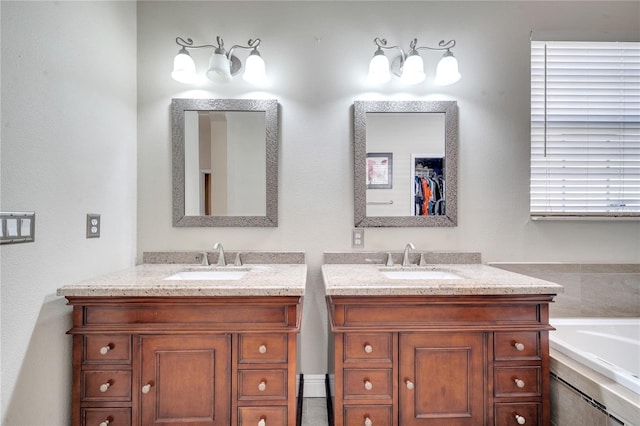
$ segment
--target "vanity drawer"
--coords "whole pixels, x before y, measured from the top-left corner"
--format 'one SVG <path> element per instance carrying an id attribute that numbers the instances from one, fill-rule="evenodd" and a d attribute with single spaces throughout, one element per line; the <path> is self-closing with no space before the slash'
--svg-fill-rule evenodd
<path id="1" fill-rule="evenodd" d="M 279 369 L 275 370 L 238 370 L 238 400 L 286 400 L 287 396 L 287 369 Z"/>
<path id="2" fill-rule="evenodd" d="M 132 376 L 131 371 L 121 370 L 83 370 L 81 377 L 81 397 L 82 401 L 131 401 L 131 390 Z"/>
<path id="3" fill-rule="evenodd" d="M 374 405 L 359 405 L 357 406 L 345 406 L 344 411 L 344 425 L 353 426 L 390 426 L 393 424 L 392 417 L 392 406 Z"/>
<path id="4" fill-rule="evenodd" d="M 240 407 L 238 410 L 238 426 L 256 426 L 260 425 L 269 426 L 278 426 L 287 425 L 287 406 L 273 406 L 271 407 Z"/>
<path id="5" fill-rule="evenodd" d="M 391 369 L 344 369 L 344 399 L 392 399 L 392 394 L 393 382 Z"/>
<path id="6" fill-rule="evenodd" d="M 540 424 L 538 419 L 541 419 L 541 409 L 542 405 L 539 403 L 496 403 L 494 409 L 495 417 L 494 422 L 495 426 L 519 426 L 522 424 L 535 426 Z"/>
<path id="7" fill-rule="evenodd" d="M 494 336 L 494 354 L 495 360 L 540 360 L 540 332 L 532 331 L 530 332 L 496 332 Z"/>
<path id="8" fill-rule="evenodd" d="M 374 334 L 344 333 L 344 362 L 376 361 L 379 362 L 392 362 L 393 354 L 392 333 L 384 333 Z"/>
<path id="9" fill-rule="evenodd" d="M 541 396 L 541 366 L 523 366 L 521 367 L 494 367 L 494 392 L 496 397 L 521 396 Z"/>
<path id="10" fill-rule="evenodd" d="M 81 426 L 99 426 L 105 424 L 115 426 L 131 426 L 131 412 L 129 408 L 81 408 Z"/>
<path id="11" fill-rule="evenodd" d="M 239 336 L 238 361 L 240 364 L 247 363 L 286 363 L 288 358 L 287 334 L 242 334 Z"/>
<path id="12" fill-rule="evenodd" d="M 131 335 L 86 335 L 84 339 L 83 363 L 88 364 L 97 363 L 101 364 L 116 363 L 120 364 L 124 363 L 131 364 Z"/>

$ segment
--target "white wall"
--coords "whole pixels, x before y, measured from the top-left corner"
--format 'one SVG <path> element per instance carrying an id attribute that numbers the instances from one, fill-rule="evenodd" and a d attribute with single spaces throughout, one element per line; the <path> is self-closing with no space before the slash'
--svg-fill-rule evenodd
<path id="1" fill-rule="evenodd" d="M 351 103 L 357 99 L 457 99 L 460 113 L 459 192 L 459 227 L 451 229 L 366 229 L 366 250 L 399 249 L 409 240 L 422 249 L 479 250 L 487 261 L 636 262 L 640 259 L 640 225 L 629 222 L 531 222 L 528 217 L 528 39 L 530 30 L 581 30 L 594 33 L 639 30 L 638 2 L 287 2 L 140 2 L 137 6 L 131 2 L 0 2 L 2 55 L 1 210 L 36 210 L 36 243 L 1 247 L 1 302 L 2 423 L 6 425 L 67 425 L 70 419 L 70 338 L 64 334 L 70 325 L 70 309 L 55 294 L 56 287 L 128 266 L 146 250 L 208 250 L 218 240 L 230 249 L 305 250 L 310 268 L 303 323 L 301 370 L 312 375 L 326 372 L 327 330 L 320 267 L 325 250 L 350 250 L 350 231 L 353 226 Z M 227 98 L 275 97 L 281 104 L 280 207 L 278 229 L 172 228 L 171 218 L 170 98 L 195 96 Z M 241 81 L 220 89 L 211 84 L 192 91 L 169 78 L 176 36 L 191 37 L 197 42 L 212 42 L 219 34 L 231 45 L 260 36 L 272 84 L 267 92 L 255 92 Z M 430 45 L 455 37 L 463 80 L 443 90 L 427 85 L 407 89 L 395 83 L 376 92 L 362 84 L 376 35 L 407 46 L 411 37 Z M 102 238 L 84 239 L 85 213 L 102 213 Z M 425 62 L 435 65 L 437 55 L 425 54 Z M 206 56 L 195 56 L 201 66 L 206 66 Z M 136 57 L 138 108 L 136 117 Z M 136 206 L 138 234 L 136 251 Z"/>
<path id="2" fill-rule="evenodd" d="M 594 33 L 618 31 L 638 33 L 640 12 L 638 2 L 368 2 L 142 2 L 138 3 L 139 52 L 138 258 L 146 250 L 205 250 L 219 240 L 228 249 L 305 250 L 309 269 L 302 333 L 302 373 L 319 374 L 326 372 L 327 328 L 320 269 L 323 251 L 351 250 L 350 237 L 353 225 L 352 102 L 361 99 L 450 99 L 459 101 L 459 226 L 447 229 L 365 229 L 365 249 L 400 249 L 410 240 L 420 249 L 481 251 L 485 261 L 606 262 L 638 262 L 640 258 L 640 225 L 636 222 L 531 222 L 528 213 L 529 145 L 529 38 L 530 30 L 579 30 Z M 246 228 L 172 228 L 171 223 L 171 162 L 170 101 L 172 97 L 277 98 L 281 107 L 279 227 L 271 229 Z M 239 79 L 224 87 L 208 84 L 193 89 L 170 79 L 171 62 L 178 50 L 174 37 L 191 37 L 195 43 L 212 43 L 219 34 L 228 46 L 258 37 L 264 42 L 261 50 L 272 85 L 265 92 L 257 92 Z M 454 39 L 463 80 L 455 85 L 439 89 L 430 84 L 407 88 L 396 82 L 376 91 L 363 83 L 377 35 L 406 48 L 414 36 L 420 43 L 435 45 L 440 39 Z M 208 52 L 193 53 L 198 66 L 206 68 Z M 434 67 L 440 55 L 424 53 L 425 63 Z"/>
<path id="3" fill-rule="evenodd" d="M 2 414 L 0 422 L 5 425 L 68 425 L 70 421 L 71 377 L 71 337 L 64 334 L 71 326 L 71 310 L 55 292 L 60 286 L 133 265 L 135 261 L 136 227 L 136 10 L 134 2 L 15 2 L 1 1 L 2 59 L 1 94 L 1 211 L 32 210 L 36 212 L 35 242 L 1 246 L 1 310 Z M 85 239 L 86 213 L 101 213 L 102 230 L 100 239 Z"/>

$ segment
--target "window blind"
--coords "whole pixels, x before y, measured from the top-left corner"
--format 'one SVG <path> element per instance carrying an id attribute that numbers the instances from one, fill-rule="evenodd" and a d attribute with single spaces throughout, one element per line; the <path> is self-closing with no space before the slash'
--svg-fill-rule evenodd
<path id="1" fill-rule="evenodd" d="M 531 41 L 531 155 L 530 210 L 532 218 L 560 216 L 608 217 L 625 216 L 640 217 L 640 42 L 577 42 Z"/>

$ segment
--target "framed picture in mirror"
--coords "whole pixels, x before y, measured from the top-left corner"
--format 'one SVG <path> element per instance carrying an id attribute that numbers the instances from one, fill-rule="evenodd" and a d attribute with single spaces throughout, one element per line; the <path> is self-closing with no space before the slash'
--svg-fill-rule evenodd
<path id="1" fill-rule="evenodd" d="M 393 153 L 367 153 L 367 189 L 391 189 L 393 176 L 392 172 L 393 162 Z"/>

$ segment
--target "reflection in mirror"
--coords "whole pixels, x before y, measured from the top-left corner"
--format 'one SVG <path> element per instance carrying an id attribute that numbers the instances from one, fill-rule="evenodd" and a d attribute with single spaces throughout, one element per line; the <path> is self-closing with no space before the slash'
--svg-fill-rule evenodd
<path id="1" fill-rule="evenodd" d="M 428 102 L 424 101 L 356 101 L 354 105 L 354 161 L 355 225 L 366 227 L 389 227 L 456 226 L 457 216 L 456 181 L 457 167 L 457 106 L 455 101 Z"/>
<path id="2" fill-rule="evenodd" d="M 173 125 L 174 207 L 174 226 L 277 226 L 277 102 L 272 100 L 173 99 L 172 103 Z"/>

